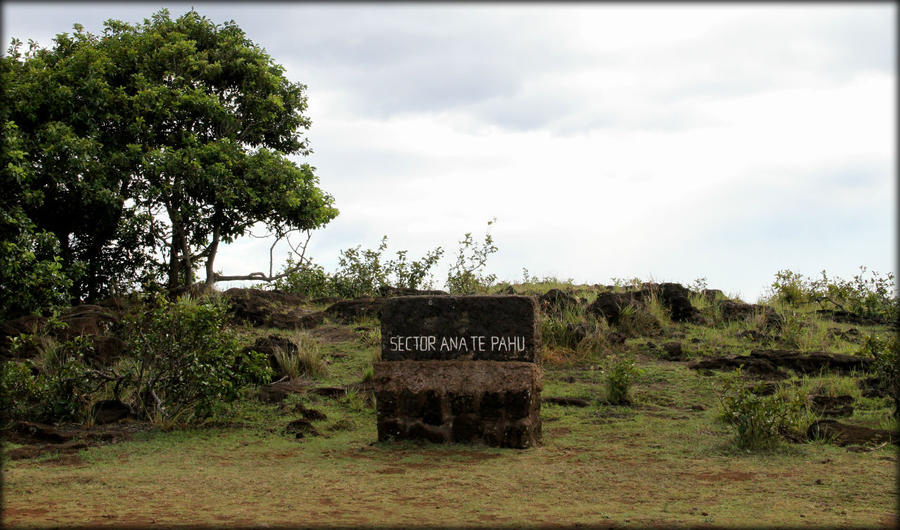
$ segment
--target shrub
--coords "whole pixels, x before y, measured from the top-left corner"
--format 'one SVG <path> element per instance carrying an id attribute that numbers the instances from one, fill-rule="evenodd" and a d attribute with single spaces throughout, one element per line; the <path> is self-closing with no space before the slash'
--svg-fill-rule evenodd
<path id="1" fill-rule="evenodd" d="M 821 271 L 821 278 L 816 280 L 807 279 L 803 275 L 787 270 L 778 271 L 770 290 L 770 300 L 796 306 L 809 303 L 816 303 L 825 308 L 835 308 L 862 316 L 895 323 L 900 315 L 900 299 L 897 295 L 895 279 L 893 272 L 882 276 L 873 270 L 868 278 L 866 267 L 860 265 L 860 272 L 850 280 L 838 278 L 829 278 L 825 270 Z"/>
<path id="2" fill-rule="evenodd" d="M 804 409 L 802 401 L 797 395 L 791 396 L 782 388 L 770 396 L 759 396 L 746 387 L 740 376 L 742 371 L 738 370 L 722 377 L 717 391 L 720 407 L 720 420 L 734 427 L 736 431 L 735 443 L 738 448 L 748 450 L 766 449 L 778 445 L 781 434 L 792 428 L 798 421 Z"/>
<path id="3" fill-rule="evenodd" d="M 208 416 L 217 404 L 231 402 L 238 397 L 240 388 L 249 383 L 267 382 L 271 375 L 265 356 L 253 351 L 242 353 L 237 335 L 225 326 L 227 308 L 222 298 L 211 298 L 198 303 L 184 296 L 171 303 L 160 297 L 155 297 L 144 314 L 124 319 L 126 344 L 136 358 L 135 371 L 125 375 L 126 383 L 133 387 L 136 400 L 136 409 L 145 416 L 156 421 L 172 421 L 176 419 L 198 419 Z"/>
<path id="4" fill-rule="evenodd" d="M 606 395 L 607 402 L 611 404 L 626 404 L 630 403 L 629 394 L 630 388 L 634 381 L 642 372 L 635 364 L 635 360 L 629 356 L 624 356 L 612 355 L 606 359 L 604 364 Z"/>
<path id="5" fill-rule="evenodd" d="M 483 270 L 490 255 L 497 252 L 498 248 L 493 243 L 492 237 L 488 231 L 481 245 L 476 245 L 470 233 L 466 233 L 463 240 L 459 242 L 460 246 L 457 253 L 456 262 L 452 264 L 449 270 L 446 284 L 448 291 L 452 294 L 473 294 L 487 291 L 496 281 L 496 274 L 483 275 Z M 488 222 L 488 227 L 494 223 L 496 218 Z"/>
<path id="6" fill-rule="evenodd" d="M 291 339 L 293 343 L 297 346 L 297 358 L 298 374 L 301 373 L 308 375 L 313 378 L 318 378 L 326 375 L 328 366 L 321 354 L 319 342 L 307 332 L 296 332 Z"/>
<path id="7" fill-rule="evenodd" d="M 276 290 L 307 296 L 311 298 L 320 298 L 334 296 L 338 296 L 333 279 L 320 265 L 311 264 L 299 266 L 289 258 L 285 267 L 286 273 L 273 284 Z"/>
<path id="8" fill-rule="evenodd" d="M 443 250 L 440 246 L 427 252 L 425 256 L 419 260 L 407 261 L 407 250 L 396 251 L 396 259 L 384 260 L 383 254 L 387 248 L 387 235 L 383 237 L 377 249 L 362 249 L 361 245 L 341 251 L 338 263 L 338 269 L 332 274 L 325 272 L 323 267 L 311 263 L 301 266 L 289 259 L 282 276 L 275 284 L 276 289 L 308 296 L 313 298 L 333 296 L 348 298 L 355 298 L 365 296 L 376 296 L 381 288 L 392 285 L 396 287 L 416 289 L 431 286 L 430 273 L 443 254 Z"/>
<path id="9" fill-rule="evenodd" d="M 867 336 L 861 348 L 859 354 L 873 358 L 872 368 L 879 386 L 894 402 L 894 417 L 900 421 L 900 341 L 895 333 L 885 337 L 874 335 Z"/>
<path id="10" fill-rule="evenodd" d="M 85 355 L 93 347 L 86 337 L 78 337 L 65 342 L 29 335 L 22 335 L 13 339 L 11 347 L 13 353 L 22 348 L 36 348 L 39 353 L 37 361 L 4 361 L 0 378 L 3 409 L 7 411 L 8 419 L 24 419 L 45 422 L 86 419 L 93 392 L 97 392 L 105 380 L 100 373 L 89 368 L 85 362 Z"/>
<path id="11" fill-rule="evenodd" d="M 614 325 L 615 330 L 629 337 L 651 336 L 659 334 L 662 330 L 662 326 L 660 322 L 654 315 L 635 304 L 628 304 L 620 310 L 619 318 Z"/>

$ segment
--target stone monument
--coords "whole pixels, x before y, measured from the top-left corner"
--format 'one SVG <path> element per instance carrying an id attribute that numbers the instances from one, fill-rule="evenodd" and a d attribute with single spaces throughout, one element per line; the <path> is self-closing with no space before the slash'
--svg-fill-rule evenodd
<path id="1" fill-rule="evenodd" d="M 524 296 L 401 296 L 384 301 L 381 318 L 382 360 L 374 365 L 374 381 L 377 404 L 378 436 L 380 441 L 395 439 L 422 439 L 434 442 L 485 443 L 492 446 L 526 448 L 538 445 L 541 439 L 540 411 L 542 383 L 540 328 L 535 298 Z"/>

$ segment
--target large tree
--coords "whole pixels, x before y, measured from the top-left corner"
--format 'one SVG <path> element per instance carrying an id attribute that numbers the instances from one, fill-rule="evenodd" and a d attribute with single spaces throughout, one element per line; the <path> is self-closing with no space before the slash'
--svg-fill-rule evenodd
<path id="1" fill-rule="evenodd" d="M 123 262 L 110 263 L 110 256 L 131 257 L 117 273 L 131 281 L 163 270 L 171 289 L 192 285 L 196 269 L 205 264 L 208 284 L 218 280 L 213 267 L 219 244 L 247 233 L 256 223 L 263 223 L 278 234 L 321 227 L 337 215 L 332 198 L 319 189 L 313 167 L 293 162 L 288 156 L 310 154 L 303 132 L 310 127 L 304 85 L 288 81 L 283 70 L 232 21 L 217 25 L 192 10 L 174 21 L 165 9 L 136 25 L 110 20 L 101 35 L 92 35 L 76 25 L 74 35 L 57 35 L 53 49 L 30 48 L 23 56 L 15 44 L 8 57 L 12 74 L 10 121 L 18 125 L 25 139 L 28 166 L 40 198 L 25 209 L 38 226 L 58 235 L 65 262 L 85 262 L 87 279 L 106 286 L 116 280 L 102 274 L 122 267 Z M 103 293 L 103 288 L 88 289 L 88 297 Z"/>

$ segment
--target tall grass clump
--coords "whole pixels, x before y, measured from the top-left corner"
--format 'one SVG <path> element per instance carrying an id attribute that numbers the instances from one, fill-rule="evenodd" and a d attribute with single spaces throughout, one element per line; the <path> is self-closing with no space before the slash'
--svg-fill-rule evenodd
<path id="1" fill-rule="evenodd" d="M 297 350 L 287 350 L 280 348 L 275 349 L 275 359 L 282 372 L 292 379 L 304 375 L 314 378 L 319 378 L 327 375 L 327 364 L 321 354 L 319 342 L 307 332 L 298 331 L 291 335 L 290 340 Z"/>
<path id="2" fill-rule="evenodd" d="M 792 394 L 782 386 L 771 396 L 759 396 L 747 388 L 739 370 L 721 377 L 717 390 L 720 409 L 719 420 L 735 428 L 735 447 L 744 450 L 754 450 L 769 449 L 778 446 L 783 433 L 793 430 L 800 421 L 805 409 L 803 401 L 796 393 Z"/>
<path id="3" fill-rule="evenodd" d="M 544 352 L 544 359 L 552 364 L 561 364 L 580 360 L 606 351 L 607 343 L 604 332 L 608 327 L 605 321 L 585 312 L 581 306 L 570 305 L 558 310 L 551 311 L 541 319 L 541 336 Z"/>
<path id="4" fill-rule="evenodd" d="M 614 330 L 628 337 L 654 336 L 659 334 L 663 329 L 662 325 L 656 316 L 639 306 L 634 304 L 630 304 L 621 308 L 618 319 L 613 326 Z"/>

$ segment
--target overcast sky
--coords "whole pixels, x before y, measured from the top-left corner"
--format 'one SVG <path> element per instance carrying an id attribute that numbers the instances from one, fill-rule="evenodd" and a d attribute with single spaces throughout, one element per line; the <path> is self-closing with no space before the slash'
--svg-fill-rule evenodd
<path id="1" fill-rule="evenodd" d="M 521 280 L 523 266 L 533 275 L 571 278 L 580 283 L 611 283 L 611 277 L 686 282 L 705 276 L 710 286 L 755 302 L 782 268 L 816 276 L 820 270 L 850 278 L 861 264 L 884 273 L 896 270 L 896 4 L 495 4 L 418 4 L 194 3 L 199 13 L 218 23 L 233 19 L 286 70 L 287 77 L 308 86 L 311 154 L 322 188 L 334 196 L 341 216 L 313 235 L 309 253 L 329 271 L 335 268 L 339 251 L 359 244 L 372 249 L 388 234 L 390 252 L 406 248 L 413 259 L 439 244 L 448 251 L 435 279 L 442 288 L 448 263 L 465 231 L 482 238 L 490 218 L 498 218 L 490 230 L 500 251 L 489 259 L 487 270 L 506 280 Z M 12 36 L 49 45 L 53 36 L 79 23 L 95 34 L 109 17 L 136 23 L 165 6 L 175 18 L 190 9 L 190 3 L 2 3 L 4 49 Z M 267 243 L 247 238 L 222 250 L 216 268 L 230 274 L 267 269 Z"/>

